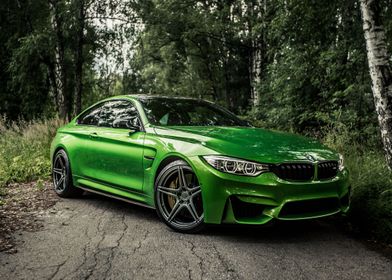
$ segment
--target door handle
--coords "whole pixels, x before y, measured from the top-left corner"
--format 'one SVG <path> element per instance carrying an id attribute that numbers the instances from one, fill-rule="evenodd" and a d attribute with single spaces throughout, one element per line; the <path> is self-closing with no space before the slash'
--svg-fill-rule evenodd
<path id="1" fill-rule="evenodd" d="M 90 138 L 97 138 L 98 136 L 99 135 L 95 132 L 89 134 Z"/>

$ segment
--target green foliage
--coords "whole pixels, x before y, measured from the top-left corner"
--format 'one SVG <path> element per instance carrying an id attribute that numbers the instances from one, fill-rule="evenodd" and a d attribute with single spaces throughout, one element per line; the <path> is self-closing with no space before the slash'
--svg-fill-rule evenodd
<path id="1" fill-rule="evenodd" d="M 12 120 L 20 118 L 31 120 L 37 118 L 51 118 L 58 115 L 61 106 L 66 107 L 68 115 L 72 115 L 75 104 L 77 77 L 81 78 L 83 93 L 82 100 L 84 104 L 91 104 L 87 98 L 98 96 L 109 96 L 108 88 L 99 88 L 99 83 L 106 82 L 109 70 L 98 66 L 98 60 L 104 59 L 109 52 L 114 59 L 123 60 L 121 51 L 126 39 L 132 34 L 133 27 L 121 28 L 125 25 L 112 23 L 107 25 L 116 26 L 112 31 L 105 24 L 105 17 L 113 17 L 113 13 L 119 13 L 117 9 L 126 9 L 122 1 L 95 1 L 77 0 L 67 1 L 25 0 L 11 1 L 7 0 L 0 3 L 0 115 L 5 115 Z M 86 17 L 80 20 L 79 7 L 83 7 Z M 78 44 L 78 32 L 82 28 L 81 44 Z M 76 66 L 81 61 L 82 65 L 81 69 Z M 121 15 L 127 15 L 128 11 L 124 10 Z M 81 59 L 78 58 L 78 51 L 81 51 Z M 70 105 L 65 106 L 65 99 Z"/>
<path id="2" fill-rule="evenodd" d="M 368 70 L 365 45 L 360 11 L 356 0 L 333 1 L 326 6 L 312 0 L 275 1 L 262 8 L 261 14 L 256 12 L 263 1 L 217 1 L 149 0 L 136 6 L 136 11 L 145 24 L 145 28 L 139 33 L 134 55 L 131 61 L 132 75 L 124 76 L 125 91 L 157 94 L 194 96 L 213 100 L 229 108 L 236 113 L 245 113 L 264 126 L 297 132 L 315 134 L 321 137 L 322 131 L 327 131 L 334 127 L 344 126 L 350 128 L 354 140 L 360 142 L 371 140 L 376 143 L 379 137 Z M 254 42 L 258 42 L 262 53 L 260 80 L 256 88 L 261 101 L 256 109 L 249 104 L 251 84 L 255 82 L 250 78 L 251 53 L 254 48 Z M 391 33 L 392 19 L 389 0 L 385 0 L 382 5 L 387 34 Z M 249 12 L 247 4 L 252 8 Z"/>
<path id="3" fill-rule="evenodd" d="M 246 19 L 241 17 L 241 4 L 230 1 L 207 2 L 170 0 L 172 1 L 147 1 L 137 7 L 137 11 L 146 26 L 144 30 L 139 35 L 138 43 L 135 47 L 135 52 L 132 62 L 133 69 L 138 74 L 125 77 L 125 83 L 127 87 L 132 88 L 139 84 L 138 92 L 167 95 L 191 96 L 214 100 L 227 106 L 237 111 L 241 108 L 246 108 L 249 95 L 248 54 L 249 46 L 243 41 L 248 40 L 246 30 Z"/>
<path id="4" fill-rule="evenodd" d="M 353 194 L 350 215 L 350 219 L 364 232 L 375 236 L 379 239 L 387 242 L 392 243 L 392 172 L 386 166 L 384 156 L 379 152 L 372 151 L 362 155 L 352 155 L 346 163 L 352 170 L 353 183 Z"/>
<path id="5" fill-rule="evenodd" d="M 374 129 L 377 125 L 369 79 L 363 35 L 361 18 L 356 1 L 349 0 L 320 6 L 316 1 L 277 1 L 282 4 L 276 9 L 268 39 L 275 44 L 277 49 L 274 53 L 274 63 L 268 65 L 259 89 L 261 96 L 261 102 L 258 118 L 264 119 L 272 126 L 299 132 L 318 131 L 343 125 L 351 128 L 357 141 L 362 141 L 377 134 Z"/>
<path id="6" fill-rule="evenodd" d="M 50 175 L 49 147 L 57 129 L 62 123 L 57 119 L 42 121 L 33 121 L 27 122 L 23 121 L 7 123 L 5 118 L 0 118 L 0 187 L 12 182 L 23 182 L 40 179 L 48 179 Z"/>
<path id="7" fill-rule="evenodd" d="M 392 243 L 392 171 L 388 169 L 383 153 L 378 146 L 371 142 L 363 143 L 359 143 L 354 140 L 350 129 L 341 125 L 340 129 L 333 129 L 327 132 L 324 139 L 324 143 L 344 154 L 345 162 L 345 166 L 349 168 L 352 185 L 351 208 L 348 214 L 349 218 L 362 232 L 375 237 L 388 243 Z"/>
<path id="8" fill-rule="evenodd" d="M 48 15 L 47 2 L 42 0 L 32 1 L 19 0 L 21 1 L 1 1 L 0 6 L 0 78 L 0 115 L 6 114 L 8 118 L 15 120 L 20 117 L 32 119 L 31 118 L 42 116 L 46 111 L 46 105 L 51 102 L 49 95 L 49 86 L 47 78 L 47 71 L 42 66 L 52 52 L 53 54 L 49 31 L 47 27 L 49 23 L 46 19 Z"/>

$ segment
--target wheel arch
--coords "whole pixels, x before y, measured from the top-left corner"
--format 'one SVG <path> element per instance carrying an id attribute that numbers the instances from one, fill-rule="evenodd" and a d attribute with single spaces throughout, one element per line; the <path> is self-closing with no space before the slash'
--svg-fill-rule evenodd
<path id="1" fill-rule="evenodd" d="M 177 160 L 181 160 L 185 161 L 192 169 L 195 173 L 197 177 L 197 173 L 194 166 L 190 160 L 188 158 L 181 154 L 177 153 L 170 154 L 166 155 L 160 162 L 155 172 L 154 177 L 154 186 L 155 188 L 155 183 L 158 176 L 162 169 L 169 164 Z"/>
<path id="2" fill-rule="evenodd" d="M 54 158 L 54 157 L 59 150 L 64 150 L 67 154 L 68 156 L 68 154 L 67 150 L 65 146 L 61 144 L 60 144 L 55 147 L 51 156 L 52 162 Z"/>

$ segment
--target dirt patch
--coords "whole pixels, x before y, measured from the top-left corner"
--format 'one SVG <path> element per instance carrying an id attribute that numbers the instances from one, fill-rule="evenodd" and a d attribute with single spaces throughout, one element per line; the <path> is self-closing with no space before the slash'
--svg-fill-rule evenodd
<path id="1" fill-rule="evenodd" d="M 51 183 L 39 181 L 37 182 L 11 184 L 5 187 L 5 195 L 1 198 L 0 213 L 0 252 L 5 251 L 9 253 L 15 253 L 16 249 L 14 248 L 15 240 L 11 233 L 21 230 L 30 231 L 35 231 L 39 229 L 43 226 L 38 217 L 38 214 L 42 211 L 53 206 L 59 199 L 52 189 Z"/>

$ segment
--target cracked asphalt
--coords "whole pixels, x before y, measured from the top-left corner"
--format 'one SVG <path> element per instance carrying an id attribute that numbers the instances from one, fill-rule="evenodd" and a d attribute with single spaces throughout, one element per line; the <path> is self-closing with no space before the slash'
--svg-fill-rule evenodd
<path id="1" fill-rule="evenodd" d="M 258 228 L 231 226 L 212 227 L 198 235 L 185 235 L 174 232 L 161 223 L 153 210 L 94 195 L 87 195 L 80 199 L 60 200 L 54 207 L 40 214 L 44 226 L 42 230 L 35 232 L 21 232 L 16 235 L 18 252 L 14 254 L 0 253 L 0 279 L 215 279 L 392 279 L 392 260 L 386 257 L 344 233 L 332 223 L 331 219 L 279 224 L 270 227 Z"/>

